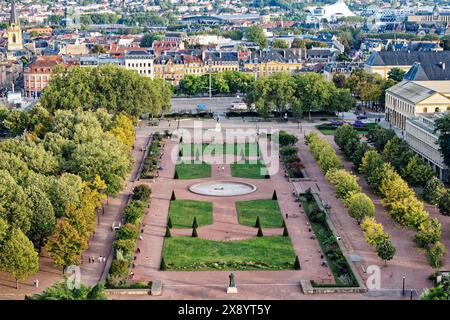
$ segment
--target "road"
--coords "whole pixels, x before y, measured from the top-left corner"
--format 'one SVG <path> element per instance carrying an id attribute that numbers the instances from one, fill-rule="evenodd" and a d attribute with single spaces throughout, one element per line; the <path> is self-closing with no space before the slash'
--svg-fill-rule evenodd
<path id="1" fill-rule="evenodd" d="M 171 111 L 175 112 L 196 110 L 198 104 L 205 104 L 208 111 L 219 113 L 223 113 L 227 111 L 231 104 L 235 102 L 242 102 L 242 97 L 212 97 L 210 100 L 208 97 L 202 98 L 171 98 Z"/>

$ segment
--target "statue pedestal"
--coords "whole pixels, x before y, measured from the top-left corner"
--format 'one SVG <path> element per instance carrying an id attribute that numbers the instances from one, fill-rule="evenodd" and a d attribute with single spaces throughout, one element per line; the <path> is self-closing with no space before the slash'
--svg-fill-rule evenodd
<path id="1" fill-rule="evenodd" d="M 227 290 L 227 294 L 237 294 L 238 292 L 237 288 L 235 287 L 228 287 Z"/>

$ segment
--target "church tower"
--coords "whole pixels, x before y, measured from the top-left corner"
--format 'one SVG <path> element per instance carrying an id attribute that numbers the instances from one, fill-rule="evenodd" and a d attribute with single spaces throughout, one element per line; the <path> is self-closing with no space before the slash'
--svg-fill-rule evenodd
<path id="1" fill-rule="evenodd" d="M 8 38 L 8 42 L 7 47 L 8 51 L 19 51 L 23 49 L 22 29 L 21 28 L 19 18 L 17 14 L 15 4 L 15 0 L 11 0 L 11 12 L 10 16 L 9 25 L 6 32 Z"/>

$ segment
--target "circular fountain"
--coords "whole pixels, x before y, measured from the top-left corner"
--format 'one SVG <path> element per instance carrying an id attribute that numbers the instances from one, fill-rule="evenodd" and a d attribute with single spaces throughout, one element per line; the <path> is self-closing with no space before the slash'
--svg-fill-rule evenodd
<path id="1" fill-rule="evenodd" d="M 224 197 L 244 195 L 249 194 L 256 191 L 257 187 L 253 184 L 241 182 L 223 181 L 214 181 L 208 182 L 194 184 L 189 187 L 189 191 L 197 194 L 209 196 L 215 196 Z"/>

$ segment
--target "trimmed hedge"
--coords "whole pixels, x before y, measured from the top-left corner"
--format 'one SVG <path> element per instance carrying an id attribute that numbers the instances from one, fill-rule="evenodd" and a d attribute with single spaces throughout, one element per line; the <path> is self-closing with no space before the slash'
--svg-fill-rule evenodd
<path id="1" fill-rule="evenodd" d="M 108 288 L 133 288 L 134 284 L 130 284 L 128 280 L 129 272 L 133 258 L 137 239 L 140 233 L 139 232 L 143 218 L 145 213 L 145 209 L 150 199 L 151 189 L 145 185 L 138 185 L 133 190 L 132 199 L 125 208 L 123 218 L 126 224 L 123 225 L 117 232 L 115 241 L 113 243 L 114 254 L 113 255 L 113 259 L 106 283 Z M 139 285 L 138 288 L 146 288 Z"/>

